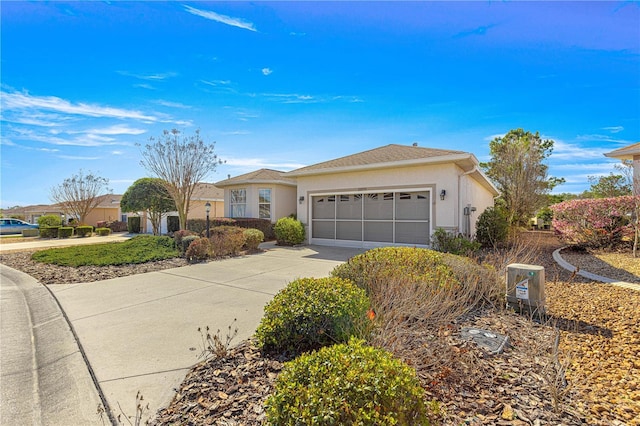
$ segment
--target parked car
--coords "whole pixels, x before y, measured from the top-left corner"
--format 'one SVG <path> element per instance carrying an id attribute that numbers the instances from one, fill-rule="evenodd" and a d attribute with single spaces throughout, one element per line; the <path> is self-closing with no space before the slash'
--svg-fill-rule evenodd
<path id="1" fill-rule="evenodd" d="M 36 224 L 31 224 L 27 222 L 18 219 L 6 218 L 0 218 L 0 234 L 20 234 L 25 229 L 37 229 L 40 227 Z"/>

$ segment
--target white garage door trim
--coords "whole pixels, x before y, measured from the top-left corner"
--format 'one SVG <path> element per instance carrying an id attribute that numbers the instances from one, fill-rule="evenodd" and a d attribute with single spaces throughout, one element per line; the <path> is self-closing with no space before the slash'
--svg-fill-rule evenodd
<path id="1" fill-rule="evenodd" d="M 411 187 L 409 188 L 378 189 L 367 191 L 335 191 L 309 194 L 308 200 L 310 213 L 309 228 L 309 242 L 312 244 L 351 247 L 371 248 L 385 246 L 404 246 L 429 247 L 432 232 L 433 196 L 432 187 Z"/>

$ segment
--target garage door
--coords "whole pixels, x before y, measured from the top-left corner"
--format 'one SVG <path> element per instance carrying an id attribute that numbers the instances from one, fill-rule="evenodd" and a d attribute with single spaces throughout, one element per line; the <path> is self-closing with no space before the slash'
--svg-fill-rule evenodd
<path id="1" fill-rule="evenodd" d="M 353 246 L 371 246 L 395 244 L 402 245 L 428 245 L 430 241 L 430 191 L 394 192 L 388 192 L 316 195 L 311 198 L 311 243 Z"/>

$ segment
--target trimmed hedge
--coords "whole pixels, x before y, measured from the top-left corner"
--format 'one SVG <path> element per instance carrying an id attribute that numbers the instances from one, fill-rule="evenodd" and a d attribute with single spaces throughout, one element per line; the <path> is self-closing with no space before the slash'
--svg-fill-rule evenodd
<path id="1" fill-rule="evenodd" d="M 43 227 L 57 227 L 62 226 L 62 220 L 60 216 L 56 215 L 42 215 L 44 216 L 40 216 L 37 220 L 38 225 L 42 228 Z"/>
<path id="2" fill-rule="evenodd" d="M 58 230 L 58 238 L 68 238 L 72 236 L 73 234 L 74 228 L 72 227 L 60 227 Z"/>
<path id="3" fill-rule="evenodd" d="M 351 339 L 348 344 L 340 344 L 323 348 L 316 352 L 305 354 L 286 364 L 276 381 L 274 393 L 266 400 L 267 425 L 401 425 L 412 426 L 428 425 L 427 409 L 424 400 L 424 391 L 413 369 L 384 350 L 368 346 L 361 340 Z"/>
<path id="4" fill-rule="evenodd" d="M 185 252 L 185 256 L 190 262 L 194 262 L 203 261 L 209 258 L 211 253 L 211 244 L 209 239 L 205 238 L 200 238 L 196 236 L 194 240 L 191 242 Z M 183 244 L 189 238 L 193 236 L 188 236 L 183 239 Z"/>
<path id="5" fill-rule="evenodd" d="M 93 226 L 84 225 L 82 226 L 78 226 L 76 229 L 76 233 L 78 237 L 83 237 L 90 236 L 93 232 Z"/>
<path id="6" fill-rule="evenodd" d="M 57 238 L 58 236 L 58 231 L 60 227 L 61 226 L 41 226 L 39 229 L 39 234 L 41 238 Z"/>
<path id="7" fill-rule="evenodd" d="M 273 298 L 264 308 L 264 315 L 256 331 L 258 342 L 266 352 L 297 354 L 336 343 L 346 342 L 352 336 L 356 336 L 366 329 L 369 301 L 364 291 L 354 285 L 351 281 L 333 277 L 334 278 L 301 278 L 290 283 Z"/>
<path id="8" fill-rule="evenodd" d="M 104 228 L 96 228 L 95 231 L 96 232 L 98 236 L 108 236 L 111 234 L 111 230 L 112 229 L 103 227 Z"/>
<path id="9" fill-rule="evenodd" d="M 22 232 L 22 236 L 25 237 L 35 237 L 39 236 L 39 229 L 34 228 L 32 229 L 23 229 Z"/>
<path id="10" fill-rule="evenodd" d="M 195 241 L 199 240 L 200 238 L 199 236 L 194 234 L 189 234 L 191 235 L 186 235 L 180 239 L 180 244 L 179 248 L 181 251 L 181 253 L 185 253 L 185 257 L 187 252 L 187 251 L 191 244 Z"/>

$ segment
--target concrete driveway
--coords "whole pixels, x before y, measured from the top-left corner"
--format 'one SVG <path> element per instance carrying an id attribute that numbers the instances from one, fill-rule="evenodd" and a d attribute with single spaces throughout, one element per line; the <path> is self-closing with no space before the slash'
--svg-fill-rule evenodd
<path id="1" fill-rule="evenodd" d="M 229 325 L 238 328 L 238 335 L 231 344 L 236 344 L 253 334 L 262 316 L 264 305 L 289 282 L 300 277 L 326 277 L 334 267 L 363 250 L 355 249 L 311 246 L 296 248 L 277 247 L 267 242 L 264 253 L 86 284 L 49 285 L 72 323 L 109 405 L 115 414 L 135 415 L 136 392 L 141 392 L 150 409 L 147 417 L 152 417 L 158 409 L 168 404 L 188 371 L 197 362 L 202 346 L 198 327 L 210 327 L 214 332 L 220 328 L 223 338 Z"/>

